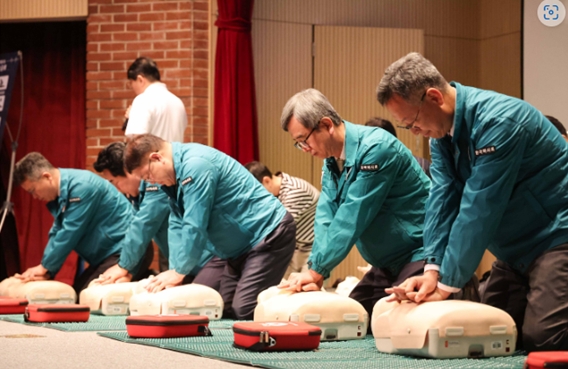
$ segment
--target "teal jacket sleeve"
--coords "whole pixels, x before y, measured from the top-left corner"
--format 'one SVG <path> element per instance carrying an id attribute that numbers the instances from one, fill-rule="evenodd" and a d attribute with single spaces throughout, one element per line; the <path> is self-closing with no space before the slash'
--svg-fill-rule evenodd
<path id="1" fill-rule="evenodd" d="M 360 236 L 378 214 L 391 188 L 398 169 L 397 160 L 398 156 L 393 147 L 388 146 L 384 148 L 370 147 L 362 156 L 361 164 L 374 163 L 379 164 L 379 169 L 375 171 L 362 171 L 357 167 L 352 167 L 350 175 L 356 177 L 350 183 L 344 198 L 337 204 L 335 184 L 330 173 L 325 166 L 321 193 L 316 212 L 315 229 L 315 238 L 310 259 L 311 264 L 310 268 L 328 279 L 331 272 L 347 255 Z"/>
<path id="2" fill-rule="evenodd" d="M 41 265 L 48 270 L 51 276 L 55 276 L 69 254 L 77 245 L 80 239 L 85 235 L 86 229 L 83 225 L 88 223 L 93 218 L 96 205 L 100 200 L 100 192 L 93 187 L 85 186 L 80 189 L 81 196 L 81 200 L 77 202 L 68 202 L 65 208 L 57 217 L 51 230 L 50 230 L 48 243 L 44 252 Z"/>
<path id="3" fill-rule="evenodd" d="M 511 120 L 505 119 L 498 122 L 494 121 L 485 123 L 485 127 L 477 128 L 484 133 L 475 144 L 476 150 L 487 148 L 495 148 L 488 153 L 476 154 L 472 169 L 471 175 L 466 182 L 461 201 L 458 214 L 453 224 L 449 235 L 448 244 L 440 269 L 440 282 L 448 286 L 461 288 L 471 277 L 478 265 L 485 251 L 494 237 L 500 224 L 515 185 L 528 139 L 526 130 L 522 126 Z"/>
<path id="4" fill-rule="evenodd" d="M 448 171 L 448 166 L 452 165 L 453 157 L 445 156 L 449 147 L 442 148 L 445 145 L 449 146 L 451 142 L 443 142 L 444 138 L 439 140 L 431 140 L 431 150 L 432 162 L 430 170 L 432 185 L 428 199 L 426 203 L 426 210 L 424 230 L 424 246 L 426 263 L 441 265 L 448 241 L 449 236 L 452 225 L 457 216 L 460 205 L 460 195 L 463 188 Z"/>
<path id="5" fill-rule="evenodd" d="M 169 217 L 168 232 L 168 238 L 169 254 L 168 259 L 169 265 L 169 269 L 174 269 L 173 265 L 174 265 L 173 255 L 178 255 L 181 251 L 177 250 L 181 247 L 181 234 L 182 230 L 181 226 L 182 222 L 182 217 L 179 213 L 175 211 L 173 204 L 171 210 Z M 171 203 L 174 201 L 170 199 Z"/>
<path id="6" fill-rule="evenodd" d="M 216 191 L 219 175 L 215 167 L 207 161 L 198 157 L 193 157 L 186 161 L 182 170 L 184 181 L 179 183 L 179 197 L 178 201 L 182 201 L 185 209 L 180 223 L 174 226 L 181 226 L 179 244 L 170 248 L 170 268 L 181 274 L 190 274 L 202 259 L 204 252 L 207 248 L 208 238 L 207 230 Z"/>
<path id="7" fill-rule="evenodd" d="M 144 198 L 141 202 L 139 211 L 134 215 L 124 239 L 122 241 L 123 245 L 121 254 L 118 265 L 132 273 L 144 255 L 150 241 L 156 234 L 163 223 L 170 213 L 169 207 L 168 196 L 158 188 L 158 191 L 146 191 Z"/>

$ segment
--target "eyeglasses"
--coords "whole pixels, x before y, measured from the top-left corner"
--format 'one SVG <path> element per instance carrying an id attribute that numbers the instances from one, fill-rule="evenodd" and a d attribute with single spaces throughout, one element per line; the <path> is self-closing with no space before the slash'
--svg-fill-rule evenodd
<path id="1" fill-rule="evenodd" d="M 311 148 L 307 142 L 307 141 L 314 131 L 318 128 L 319 124 L 319 121 L 318 123 L 310 132 L 306 137 L 305 139 L 301 141 L 296 141 L 293 146 L 300 150 L 306 150 Z"/>
<path id="2" fill-rule="evenodd" d="M 419 114 L 420 113 L 423 101 L 426 94 L 426 90 L 420 99 L 420 103 L 418 111 L 414 119 L 414 120 L 407 125 L 397 125 L 397 128 L 408 130 L 412 129 L 414 125 L 418 118 Z"/>

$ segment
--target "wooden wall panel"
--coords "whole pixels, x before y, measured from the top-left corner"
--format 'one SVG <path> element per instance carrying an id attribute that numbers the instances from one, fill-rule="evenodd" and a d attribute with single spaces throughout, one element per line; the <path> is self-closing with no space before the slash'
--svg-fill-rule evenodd
<path id="1" fill-rule="evenodd" d="M 283 107 L 290 97 L 301 90 L 311 87 L 312 81 L 312 26 L 268 21 L 255 21 L 252 29 L 256 91 L 257 97 L 260 159 L 273 171 L 282 171 L 307 180 L 313 183 L 319 183 L 320 176 L 313 177 L 313 160 L 311 156 L 295 148 L 290 135 L 280 127 L 280 118 Z"/>
<path id="2" fill-rule="evenodd" d="M 437 68 L 447 81 L 456 81 L 466 85 L 475 86 L 479 85 L 480 66 L 479 61 L 480 57 L 479 40 L 430 36 L 425 36 L 425 57 L 429 59 Z"/>
<path id="3" fill-rule="evenodd" d="M 426 35 L 434 35 L 461 38 L 478 38 L 479 30 L 479 0 L 424 0 L 420 1 L 412 0 L 288 0 L 284 1 L 264 0 L 256 0 L 253 15 L 254 19 L 272 20 L 295 23 L 322 25 L 423 29 Z"/>
<path id="4" fill-rule="evenodd" d="M 492 90 L 512 96 L 521 98 L 521 66 L 520 62 L 521 56 L 521 41 L 520 32 L 519 32 L 496 37 L 488 38 L 480 42 L 481 46 L 480 77 L 479 87 L 486 89 Z"/>
<path id="5" fill-rule="evenodd" d="M 85 19 L 88 14 L 88 0 L 0 0 L 0 21 L 40 21 L 63 20 L 74 20 Z"/>
<path id="6" fill-rule="evenodd" d="M 480 38 L 482 39 L 514 33 L 520 33 L 521 29 L 521 16 L 522 0 L 501 0 L 497 1 L 493 0 L 480 0 Z"/>

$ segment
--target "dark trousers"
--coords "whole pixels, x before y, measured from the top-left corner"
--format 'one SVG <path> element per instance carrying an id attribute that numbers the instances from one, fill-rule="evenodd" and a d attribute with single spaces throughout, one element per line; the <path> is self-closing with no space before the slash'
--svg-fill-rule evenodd
<path id="1" fill-rule="evenodd" d="M 99 275 L 104 273 L 107 269 L 118 263 L 121 254 L 113 254 L 105 259 L 99 265 L 89 265 L 80 275 L 76 276 L 73 287 L 78 296 L 83 289 L 87 288 L 91 281 L 99 277 Z M 133 276 L 132 281 L 139 281 L 140 279 L 147 278 L 149 274 L 148 271 L 153 259 L 153 248 L 150 242 L 150 244 L 146 250 L 144 257 L 135 268 L 135 273 Z"/>
<path id="2" fill-rule="evenodd" d="M 424 261 L 416 261 L 405 264 L 398 275 L 394 275 L 386 269 L 372 267 L 355 287 L 349 296 L 362 304 L 369 316 L 369 321 L 371 321 L 372 313 L 374 307 L 377 301 L 387 296 L 385 289 L 402 283 L 408 278 L 423 275 Z M 477 292 L 478 281 L 475 275 L 468 282 L 460 292 L 452 294 L 449 299 L 463 300 L 467 300 L 479 302 L 479 296 Z M 371 327 L 369 323 L 369 334 L 371 331 Z"/>
<path id="3" fill-rule="evenodd" d="M 499 260 L 494 263 L 482 297 L 482 302 L 501 309 L 510 314 L 516 323 L 518 334 L 517 347 L 530 351 L 568 350 L 568 244 L 562 244 L 544 253 L 533 261 L 526 273 L 522 274 L 514 270 L 507 264 Z"/>
<path id="4" fill-rule="evenodd" d="M 257 297 L 260 292 L 272 286 L 279 284 L 289 264 L 295 249 L 295 241 L 296 225 L 291 215 L 288 212 L 280 223 L 267 237 L 245 254 L 237 258 L 228 260 L 221 281 L 220 293 L 225 304 L 223 318 L 243 320 L 249 320 L 253 318 L 254 310 L 257 304 Z"/>
<path id="5" fill-rule="evenodd" d="M 373 267 L 365 274 L 363 278 L 355 287 L 349 296 L 363 305 L 368 314 L 370 323 L 373 309 L 377 301 L 388 296 L 384 289 L 401 284 L 408 278 L 422 275 L 424 270 L 424 261 L 417 261 L 405 264 L 398 275 L 394 275 L 386 269 L 383 268 Z"/>
<path id="6" fill-rule="evenodd" d="M 219 292 L 220 289 L 221 279 L 227 263 L 227 261 L 215 256 L 208 262 L 204 266 L 198 273 L 196 276 L 186 275 L 183 280 L 182 284 L 186 284 L 193 283 L 204 285 L 214 289 Z"/>

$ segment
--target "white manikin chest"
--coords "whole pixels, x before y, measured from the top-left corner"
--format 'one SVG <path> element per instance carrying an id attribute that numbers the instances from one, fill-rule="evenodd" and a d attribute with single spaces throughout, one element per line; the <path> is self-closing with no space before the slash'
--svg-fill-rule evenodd
<path id="1" fill-rule="evenodd" d="M 273 321 L 292 321 L 308 323 L 320 327 L 322 331 L 321 340 L 327 341 L 336 340 L 363 339 L 366 335 L 368 323 L 368 314 L 360 303 L 350 298 L 332 293 L 320 291 L 295 293 L 283 292 L 275 292 L 272 287 L 259 295 L 259 302 L 254 313 L 254 322 Z"/>
<path id="2" fill-rule="evenodd" d="M 106 315 L 128 315 L 129 311 L 129 304 L 134 289 L 138 283 L 136 282 L 132 282 L 128 283 L 118 283 L 103 285 L 90 283 L 88 288 L 84 289 L 80 294 L 79 299 L 80 304 L 89 306 L 91 313 Z"/>
<path id="3" fill-rule="evenodd" d="M 418 304 L 412 302 L 392 303 L 386 302 L 386 298 L 378 301 L 374 308 L 371 326 L 377 347 L 380 352 L 420 356 L 440 359 L 445 358 L 486 357 L 512 355 L 515 350 L 517 331 L 514 321 L 506 312 L 488 305 L 467 301 L 443 301 Z"/>
<path id="4" fill-rule="evenodd" d="M 221 319 L 224 305 L 221 295 L 215 290 L 209 287 L 198 284 L 191 284 L 173 287 L 154 293 L 141 292 L 140 285 L 135 288 L 135 294 L 131 297 L 129 306 L 131 315 L 179 314 L 182 315 L 205 315 L 211 320 L 217 320 Z"/>
<path id="5" fill-rule="evenodd" d="M 73 288 L 67 284 L 57 281 L 37 281 L 23 282 L 15 277 L 11 277 L 0 282 L 0 296 L 5 296 L 15 298 L 24 298 L 28 300 L 30 304 L 74 304 L 77 296 Z"/>

